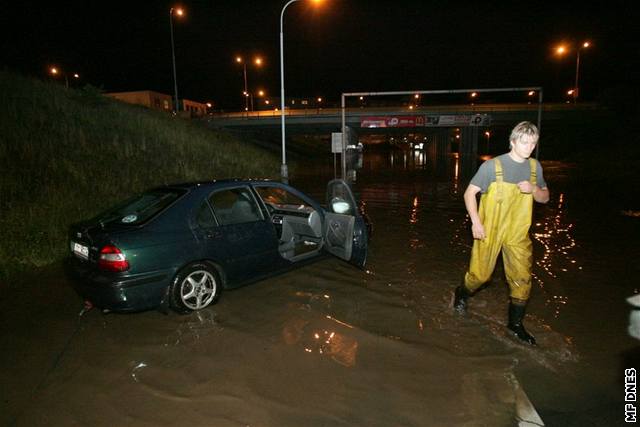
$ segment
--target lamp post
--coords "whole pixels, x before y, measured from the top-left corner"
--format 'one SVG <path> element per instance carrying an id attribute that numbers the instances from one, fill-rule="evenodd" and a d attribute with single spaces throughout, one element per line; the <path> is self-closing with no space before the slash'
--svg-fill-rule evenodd
<path id="1" fill-rule="evenodd" d="M 248 111 L 248 91 L 247 80 L 246 63 L 247 62 L 243 61 L 242 57 L 239 56 L 235 58 L 237 63 L 241 63 L 243 66 L 244 86 L 243 97 L 244 95 L 245 101 L 245 111 Z"/>
<path id="2" fill-rule="evenodd" d="M 584 43 L 580 46 L 579 46 L 577 50 L 576 61 L 575 85 L 575 88 L 574 105 L 577 101 L 577 99 L 579 95 L 579 76 L 580 56 L 580 52 L 583 48 L 587 48 L 591 45 L 590 44 L 589 42 L 582 42 Z"/>
<path id="3" fill-rule="evenodd" d="M 490 131 L 485 131 L 484 134 L 486 136 L 487 142 L 486 149 L 488 155 L 489 152 L 489 145 L 490 141 L 491 133 Z"/>
<path id="4" fill-rule="evenodd" d="M 284 6 L 281 11 L 280 18 L 280 70 L 281 92 L 281 124 L 282 146 L 282 155 L 281 176 L 283 183 L 288 183 L 288 168 L 286 162 L 285 124 L 285 95 L 284 74 L 283 39 L 283 18 L 286 8 L 291 4 L 300 0 L 289 0 Z M 312 0 L 317 3 L 321 0 Z"/>
<path id="5" fill-rule="evenodd" d="M 173 23 L 173 18 L 174 12 L 179 16 L 183 16 L 184 12 L 182 8 L 175 8 L 171 7 L 169 12 L 170 30 L 171 41 L 172 57 L 173 74 L 174 86 L 174 105 L 173 112 L 176 113 L 179 109 L 179 103 L 177 82 L 176 71 L 175 50 L 174 46 Z"/>
<path id="6" fill-rule="evenodd" d="M 243 95 L 245 99 L 245 111 L 249 111 L 249 98 L 251 98 L 251 111 L 253 111 L 253 95 L 249 92 L 248 85 L 247 72 L 246 61 L 240 56 L 236 56 L 236 62 L 243 65 L 244 88 Z M 258 67 L 262 65 L 262 57 L 256 57 L 253 62 Z"/>
<path id="7" fill-rule="evenodd" d="M 65 81 L 65 88 L 69 90 L 69 79 L 67 73 L 63 71 L 56 67 L 50 67 L 49 72 L 52 76 L 57 77 L 55 76 L 61 75 L 64 77 Z M 76 80 L 80 78 L 79 74 L 77 73 L 73 73 L 72 77 Z"/>
<path id="8" fill-rule="evenodd" d="M 590 47 L 590 42 L 586 41 L 576 48 L 576 61 L 575 78 L 575 82 L 572 95 L 573 95 L 573 100 L 574 104 L 577 103 L 577 99 L 579 95 L 579 78 L 580 58 L 580 54 L 581 50 Z M 562 45 L 556 48 L 556 52 L 560 55 L 562 55 L 567 52 L 567 48 Z"/>

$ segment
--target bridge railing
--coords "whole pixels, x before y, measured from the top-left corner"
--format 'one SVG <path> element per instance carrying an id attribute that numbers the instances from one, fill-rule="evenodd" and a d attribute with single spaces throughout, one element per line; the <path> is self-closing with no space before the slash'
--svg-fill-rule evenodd
<path id="1" fill-rule="evenodd" d="M 483 113 L 517 111 L 537 111 L 539 105 L 533 104 L 485 104 L 463 105 L 439 105 L 421 106 L 410 109 L 406 107 L 360 107 L 346 108 L 345 113 L 349 116 L 374 116 L 378 114 L 387 115 L 391 114 L 402 115 L 410 115 L 472 113 Z M 281 116 L 281 110 L 263 110 L 262 111 L 238 112 L 217 112 L 209 115 L 209 119 L 213 120 L 220 119 L 230 119 L 249 120 L 267 118 L 276 118 Z M 341 108 L 318 108 L 314 109 L 285 109 L 285 117 L 300 117 L 311 116 L 316 117 L 341 115 Z M 543 103 L 542 110 L 545 111 L 596 110 L 599 104 L 593 103 L 569 104 L 563 103 Z"/>

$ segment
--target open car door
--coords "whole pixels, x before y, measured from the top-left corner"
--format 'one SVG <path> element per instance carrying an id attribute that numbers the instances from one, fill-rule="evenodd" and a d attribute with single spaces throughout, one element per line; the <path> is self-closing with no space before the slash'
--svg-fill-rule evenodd
<path id="1" fill-rule="evenodd" d="M 337 179 L 330 182 L 327 187 L 327 207 L 324 222 L 325 249 L 330 253 L 361 268 L 365 265 L 367 256 L 368 232 L 364 218 L 360 215 L 352 192 L 348 185 L 345 181 Z"/>

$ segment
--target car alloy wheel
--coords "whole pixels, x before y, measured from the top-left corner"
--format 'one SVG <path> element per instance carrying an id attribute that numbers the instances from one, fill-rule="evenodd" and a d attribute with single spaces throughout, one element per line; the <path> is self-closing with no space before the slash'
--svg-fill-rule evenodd
<path id="1" fill-rule="evenodd" d="M 180 313 L 186 313 L 203 309 L 212 304 L 217 298 L 220 291 L 218 275 L 215 269 L 204 263 L 194 263 L 181 271 L 176 277 L 171 287 L 171 305 L 173 309 Z"/>
<path id="2" fill-rule="evenodd" d="M 185 306 L 192 310 L 198 310 L 204 308 L 210 304 L 215 296 L 217 285 L 216 281 L 212 274 L 204 270 L 197 270 L 188 275 L 182 282 L 180 286 L 180 296 L 182 301 Z"/>

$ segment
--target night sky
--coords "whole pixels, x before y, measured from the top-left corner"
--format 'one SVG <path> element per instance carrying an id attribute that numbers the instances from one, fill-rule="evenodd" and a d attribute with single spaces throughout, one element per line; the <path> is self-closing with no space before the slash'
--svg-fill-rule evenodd
<path id="1" fill-rule="evenodd" d="M 286 96 L 323 98 L 329 102 L 338 102 L 341 92 L 544 86 L 546 100 L 563 100 L 565 91 L 572 87 L 575 74 L 575 52 L 559 59 L 552 50 L 560 42 L 592 41 L 593 46 L 581 54 L 580 78 L 581 98 L 594 101 L 612 91 L 638 91 L 640 58 L 638 1 L 599 2 L 594 6 L 576 2 L 505 2 L 325 0 L 317 7 L 309 0 L 301 0 L 287 7 L 284 23 Z M 21 73 L 45 79 L 50 64 L 81 75 L 81 81 L 108 91 L 150 90 L 173 94 L 169 21 L 169 8 L 178 4 L 165 1 L 55 2 L 39 4 L 28 1 L 3 8 L 2 65 Z M 242 106 L 243 68 L 234 62 L 235 55 L 261 55 L 265 61 L 263 68 L 247 67 L 250 90 L 264 89 L 271 96 L 279 96 L 279 14 L 286 0 L 182 1 L 187 14 L 185 19 L 174 18 L 174 30 L 179 96 L 202 102 L 213 101 L 217 108 L 236 110 Z"/>

